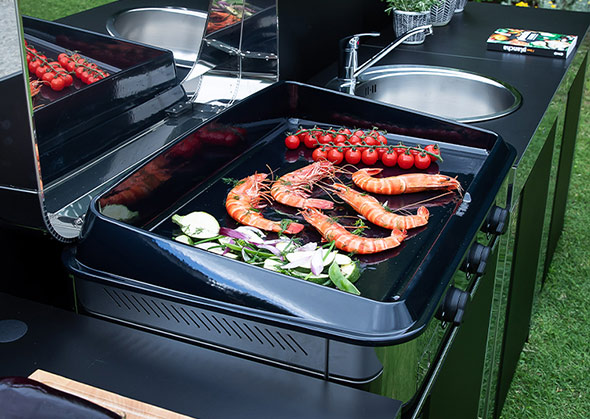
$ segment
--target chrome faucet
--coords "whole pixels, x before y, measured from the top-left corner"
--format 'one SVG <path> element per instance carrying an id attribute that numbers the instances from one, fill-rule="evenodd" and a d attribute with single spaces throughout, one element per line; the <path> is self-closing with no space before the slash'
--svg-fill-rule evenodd
<path id="1" fill-rule="evenodd" d="M 339 43 L 340 51 L 338 73 L 338 90 L 345 93 L 354 94 L 357 77 L 374 65 L 409 37 L 424 32 L 426 36 L 432 34 L 432 25 L 423 25 L 410 30 L 400 36 L 360 66 L 358 64 L 358 46 L 361 37 L 368 36 L 379 36 L 381 33 L 366 33 L 358 34 L 343 38 Z"/>

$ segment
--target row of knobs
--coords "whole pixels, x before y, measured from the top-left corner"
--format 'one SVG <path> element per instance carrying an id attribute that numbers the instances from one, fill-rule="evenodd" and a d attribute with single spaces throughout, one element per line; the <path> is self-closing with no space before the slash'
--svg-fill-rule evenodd
<path id="1" fill-rule="evenodd" d="M 462 321 L 466 306 L 469 300 L 470 294 L 458 288 L 451 286 L 447 292 L 444 300 L 439 309 L 437 316 L 440 320 L 452 323 L 459 326 Z M 474 241 L 460 268 L 460 270 L 466 273 L 480 276 L 484 274 L 486 269 L 487 261 L 492 251 L 490 247 Z M 507 229 L 509 218 L 509 210 L 494 205 L 490 211 L 484 223 L 481 228 L 481 231 L 488 234 L 501 235 L 505 233 Z"/>

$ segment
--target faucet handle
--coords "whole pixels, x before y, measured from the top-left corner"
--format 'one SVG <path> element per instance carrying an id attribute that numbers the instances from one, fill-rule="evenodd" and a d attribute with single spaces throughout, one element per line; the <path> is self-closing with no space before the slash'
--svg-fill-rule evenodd
<path id="1" fill-rule="evenodd" d="M 338 73 L 338 78 L 351 78 L 358 65 L 357 52 L 360 38 L 366 36 L 371 36 L 375 37 L 380 36 L 381 33 L 373 32 L 371 33 L 362 33 L 349 36 L 342 38 L 339 42 L 339 50 Z"/>
<path id="2" fill-rule="evenodd" d="M 369 36 L 376 37 L 380 36 L 380 33 L 376 32 L 369 33 L 364 33 L 356 34 L 342 38 L 339 42 L 341 51 L 347 49 L 357 49 L 361 37 Z"/>

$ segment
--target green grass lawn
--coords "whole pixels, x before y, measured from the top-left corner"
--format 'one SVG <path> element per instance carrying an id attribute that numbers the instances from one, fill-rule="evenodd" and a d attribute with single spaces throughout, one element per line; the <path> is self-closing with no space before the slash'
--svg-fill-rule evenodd
<path id="1" fill-rule="evenodd" d="M 40 18 L 47 20 L 54 20 L 96 7 L 114 1 L 112 0 L 70 0 L 50 1 L 19 0 L 19 8 L 22 14 Z"/>
<path id="2" fill-rule="evenodd" d="M 590 417 L 590 256 L 588 249 L 590 241 L 590 189 L 585 180 L 589 173 L 590 155 L 590 76 L 587 72 L 587 77 L 578 133 L 576 151 L 563 232 L 553 259 L 544 288 L 538 299 L 538 306 L 533 316 L 529 340 L 525 345 L 502 415 L 502 419 L 523 418 L 541 418 L 578 419 Z"/>

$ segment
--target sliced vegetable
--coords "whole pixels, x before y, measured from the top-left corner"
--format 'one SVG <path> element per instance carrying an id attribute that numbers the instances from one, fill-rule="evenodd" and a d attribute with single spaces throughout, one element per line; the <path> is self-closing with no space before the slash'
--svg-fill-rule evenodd
<path id="1" fill-rule="evenodd" d="M 267 239 L 264 232 L 256 228 L 245 226 L 241 226 L 235 229 L 220 227 L 216 219 L 206 212 L 194 212 L 185 216 L 175 215 L 171 219 L 179 225 L 183 233 L 175 237 L 176 241 L 231 258 L 242 260 L 247 263 L 263 267 L 267 269 L 323 285 L 335 284 L 338 289 L 359 295 L 358 289 L 352 284 L 360 275 L 360 266 L 348 256 L 341 253 L 334 248 L 334 242 L 320 247 L 315 241 L 300 245 L 296 239 L 279 236 L 275 239 Z"/>
<path id="2" fill-rule="evenodd" d="M 172 216 L 172 221 L 180 226 L 182 232 L 191 238 L 202 239 L 212 238 L 219 234 L 220 226 L 217 220 L 211 215 L 202 211 L 197 212 L 193 212 L 183 216 L 176 214 Z"/>

